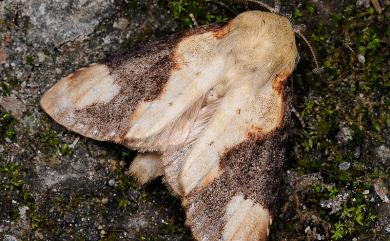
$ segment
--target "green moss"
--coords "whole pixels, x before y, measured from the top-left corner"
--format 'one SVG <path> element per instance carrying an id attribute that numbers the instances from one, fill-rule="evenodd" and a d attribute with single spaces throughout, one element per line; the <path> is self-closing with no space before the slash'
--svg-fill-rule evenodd
<path id="1" fill-rule="evenodd" d="M 4 77 L 5 75 L 7 79 L 6 81 L 3 81 L 3 79 L 0 79 L 0 94 L 4 96 L 8 96 L 12 93 L 10 92 L 15 89 L 19 86 L 20 82 L 17 78 L 13 76 L 13 73 L 8 72 L 2 73 Z"/>
<path id="2" fill-rule="evenodd" d="M 372 224 L 376 220 L 376 216 L 371 213 L 367 210 L 367 206 L 364 204 L 354 204 L 351 206 L 344 204 L 341 210 L 336 214 L 338 220 L 334 224 L 331 229 L 332 237 L 331 235 L 332 240 L 341 240 L 346 238 L 353 234 L 359 230 L 364 230 Z"/>
<path id="3" fill-rule="evenodd" d="M 144 241 L 157 241 L 159 240 L 155 237 L 149 237 L 144 235 L 140 235 L 139 238 L 139 240 Z"/>
<path id="4" fill-rule="evenodd" d="M 49 130 L 43 131 L 38 132 L 35 136 L 35 137 L 38 142 L 40 147 L 45 154 L 50 155 L 56 156 L 58 155 L 69 156 L 73 155 L 73 149 L 66 143 L 62 143 L 59 138 L 57 134 L 54 130 L 50 129 Z"/>
<path id="5" fill-rule="evenodd" d="M 37 140 L 43 149 L 46 153 L 49 153 L 50 151 L 57 150 L 58 147 L 60 143 L 60 141 L 57 135 L 53 130 L 49 129 L 49 130 L 42 132 L 38 132 L 35 136 Z"/>
<path id="6" fill-rule="evenodd" d="M 374 179 L 388 175 L 389 169 L 379 169 L 373 161 L 371 150 L 385 141 L 389 123 L 390 107 L 388 99 L 389 85 L 388 61 L 389 57 L 388 46 L 389 41 L 388 26 L 384 23 L 389 20 L 389 8 L 380 16 L 373 9 L 357 8 L 355 4 L 347 4 L 341 12 L 333 12 L 330 19 L 325 16 L 318 16 L 309 5 L 303 5 L 296 9 L 294 16 L 296 20 L 305 22 L 308 26 L 308 33 L 325 71 L 320 75 L 312 75 L 311 70 L 313 65 L 309 62 L 310 56 L 304 51 L 299 51 L 303 56 L 302 61 L 298 65 L 294 78 L 295 98 L 294 103 L 298 108 L 305 124 L 305 128 L 299 127 L 291 141 L 296 145 L 292 152 L 295 163 L 289 166 L 302 174 L 317 172 L 321 173 L 324 181 L 313 184 L 312 189 L 304 192 L 301 197 L 303 204 L 312 211 L 317 212 L 331 225 L 331 240 L 346 240 L 363 235 L 373 235 L 373 226 L 375 222 L 374 203 L 368 201 L 368 198 L 360 194 L 363 190 L 371 190 Z M 345 192 L 352 193 L 352 197 L 348 200 L 339 212 L 331 215 L 330 210 L 321 208 L 319 204 L 321 200 L 332 199 Z M 348 127 L 352 132 L 352 139 L 345 142 L 341 141 L 336 137 L 342 127 Z M 338 165 L 343 162 L 351 163 L 350 169 L 344 171 L 340 170 Z M 360 63 L 357 57 L 358 53 L 364 55 L 366 63 Z M 305 228 L 296 223 L 289 226 Z"/>
<path id="7" fill-rule="evenodd" d="M 21 178 L 21 173 L 20 168 L 18 165 L 11 163 L 1 167 L 0 170 L 7 178 L 7 184 L 3 186 L 4 188 L 4 190 L 8 190 L 17 189 L 22 186 L 23 182 L 23 181 Z"/>
<path id="8" fill-rule="evenodd" d="M 17 205 L 8 205 L 15 201 L 20 205 L 24 205 L 28 207 L 27 216 L 33 230 L 37 230 L 39 227 L 40 219 L 38 213 L 36 204 L 32 194 L 25 186 L 25 180 L 27 177 L 26 169 L 22 169 L 19 165 L 12 163 L 7 163 L 0 158 L 0 179 L 0 195 L 2 198 L 0 205 L 0 209 L 3 211 L 0 215 L 3 219 L 10 219 L 15 222 L 19 217 L 19 213 Z"/>
<path id="9" fill-rule="evenodd" d="M 169 235 L 173 235 L 173 234 L 182 232 L 181 228 L 172 220 L 167 220 L 169 221 L 164 221 L 163 226 L 164 233 L 168 234 Z"/>
<path id="10" fill-rule="evenodd" d="M 17 120 L 11 116 L 11 114 L 7 112 L 2 112 L 0 108 L 0 143 L 4 142 L 6 139 L 10 140 L 14 140 L 16 136 L 16 131 L 15 127 L 17 123 Z"/>
<path id="11" fill-rule="evenodd" d="M 69 156 L 73 154 L 73 149 L 66 143 L 62 143 L 61 145 L 60 143 L 59 151 L 62 155 L 67 156 Z"/>
<path id="12" fill-rule="evenodd" d="M 125 173 L 125 170 L 121 168 L 117 168 L 115 171 L 115 178 L 116 182 L 115 191 L 120 194 L 126 194 L 128 190 L 138 188 L 139 186 L 135 180 L 129 175 Z"/>
<path id="13" fill-rule="evenodd" d="M 119 238 L 118 232 L 110 232 L 106 235 L 107 236 L 99 240 L 100 241 L 117 241 Z"/>
<path id="14" fill-rule="evenodd" d="M 174 1 L 169 1 L 169 7 L 175 20 L 179 22 L 180 26 L 183 28 L 191 28 L 195 26 L 194 20 L 190 17 L 191 13 L 194 17 L 194 18 L 199 25 L 203 25 L 211 23 L 219 23 L 226 22 L 231 14 L 229 15 L 226 10 L 232 9 L 227 4 L 219 3 L 223 5 L 216 5 L 212 1 L 202 0 L 198 1 L 192 0 L 176 0 Z"/>
<path id="15" fill-rule="evenodd" d="M 30 54 L 26 56 L 26 63 L 31 66 L 34 66 L 34 59 L 35 59 L 33 55 Z"/>

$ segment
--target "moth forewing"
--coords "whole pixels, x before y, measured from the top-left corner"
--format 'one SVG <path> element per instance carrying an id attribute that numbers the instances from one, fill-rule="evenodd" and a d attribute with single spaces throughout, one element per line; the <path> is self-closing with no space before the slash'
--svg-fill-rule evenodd
<path id="1" fill-rule="evenodd" d="M 44 95 L 41 101 L 42 108 L 59 123 L 76 132 L 95 139 L 113 141 L 146 153 L 136 158 L 129 171 L 143 184 L 161 174 L 170 188 L 182 199 L 187 215 L 186 223 L 197 240 L 263 240 L 267 238 L 279 183 L 278 178 L 284 161 L 285 141 L 289 121 L 290 93 L 286 82 L 294 67 L 297 53 L 293 28 L 289 21 L 279 15 L 257 11 L 249 11 L 241 14 L 224 26 L 213 26 L 196 28 L 179 37 L 153 42 L 123 57 L 84 68 L 61 80 Z"/>

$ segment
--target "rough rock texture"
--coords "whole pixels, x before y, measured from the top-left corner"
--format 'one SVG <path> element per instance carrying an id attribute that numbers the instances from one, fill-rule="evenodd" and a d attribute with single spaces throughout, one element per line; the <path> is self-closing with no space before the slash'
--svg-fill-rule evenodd
<path id="1" fill-rule="evenodd" d="M 90 140 L 70 132 L 59 126 L 40 110 L 38 103 L 40 96 L 59 79 L 80 67 L 129 50 L 133 45 L 196 25 L 190 15 L 201 25 L 210 22 L 223 22 L 247 8 L 259 8 L 254 5 L 229 4 L 230 1 L 210 1 L 184 0 L 180 1 L 134 0 L 97 1 L 87 0 L 6 0 L 0 2 L 0 241 L 40 240 L 192 240 L 188 229 L 184 227 L 184 215 L 178 199 L 172 197 L 159 180 L 141 188 L 125 173 L 135 153 L 119 146 Z M 279 205 L 280 213 L 271 230 L 271 240 L 387 240 L 390 235 L 389 216 L 390 181 L 389 154 L 390 145 L 389 74 L 389 1 L 347 1 L 278 1 L 281 11 L 288 14 L 296 24 L 307 24 L 306 34 L 316 50 L 323 71 L 319 76 L 312 73 L 313 61 L 305 44 L 300 40 L 300 61 L 294 74 L 294 105 L 306 126 L 302 127 L 297 118 L 289 146 L 289 159 L 285 167 L 289 173 Z"/>
<path id="2" fill-rule="evenodd" d="M 166 8 L 157 5 L 155 1 L 126 3 L 126 1 L 76 1 L 36 0 L 32 1 L 0 1 L 0 59 L 2 63 L 0 67 L 0 105 L 1 132 L 0 145 L 0 240 L 149 240 L 153 238 L 160 240 L 183 240 L 189 237 L 188 230 L 184 228 L 183 216 L 179 202 L 169 194 L 159 180 L 145 187 L 140 187 L 125 173 L 134 153 L 119 146 L 95 142 L 69 132 L 55 124 L 39 107 L 39 97 L 61 77 L 84 65 L 103 59 L 110 55 L 126 51 L 137 42 L 174 31 L 178 27 Z"/>
<path id="3" fill-rule="evenodd" d="M 53 44 L 59 45 L 67 41 L 71 41 L 77 38 L 84 37 L 93 32 L 96 27 L 104 17 L 109 17 L 110 13 L 113 9 L 113 5 L 112 1 L 100 0 L 81 0 L 67 1 L 51 0 L 47 1 L 37 0 L 27 0 L 11 1 L 7 0 L 4 4 L 19 4 L 23 7 L 22 16 L 29 16 L 32 27 L 28 32 L 28 37 L 34 42 L 55 43 Z"/>

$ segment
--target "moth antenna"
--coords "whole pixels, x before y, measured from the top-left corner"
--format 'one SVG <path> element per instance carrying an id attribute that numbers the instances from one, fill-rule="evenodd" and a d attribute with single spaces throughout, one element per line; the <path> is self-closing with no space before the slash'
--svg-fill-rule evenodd
<path id="1" fill-rule="evenodd" d="M 274 9 L 279 13 L 280 13 L 281 5 L 280 0 L 275 0 L 274 3 Z"/>
<path id="2" fill-rule="evenodd" d="M 297 110 L 296 110 L 294 106 L 293 105 L 291 109 L 292 111 L 295 115 L 299 121 L 302 127 L 305 128 L 306 126 L 301 116 Z"/>
<path id="3" fill-rule="evenodd" d="M 298 36 L 302 38 L 310 50 L 311 53 L 314 61 L 315 63 L 316 68 L 312 70 L 314 71 L 313 72 L 317 74 L 322 72 L 323 68 L 319 66 L 315 52 L 310 43 L 307 39 L 299 29 L 294 29 L 295 33 L 299 35 Z"/>
<path id="4" fill-rule="evenodd" d="M 292 16 L 293 15 L 287 14 L 289 15 L 285 14 L 287 15 L 281 15 L 285 17 L 286 17 L 293 26 L 295 26 L 295 22 Z"/>
<path id="5" fill-rule="evenodd" d="M 229 5 L 219 1 L 208 0 L 205 2 L 208 2 L 214 4 L 219 5 L 225 8 L 231 12 L 232 14 L 237 15 L 238 13 L 235 9 L 229 6 Z"/>
<path id="6" fill-rule="evenodd" d="M 193 13 L 190 13 L 189 16 L 191 19 L 191 20 L 193 23 L 195 27 L 199 27 L 199 25 Z"/>
<path id="7" fill-rule="evenodd" d="M 275 13 L 279 13 L 279 8 L 273 8 L 267 4 L 264 3 L 259 0 L 244 0 L 244 2 L 251 2 L 259 5 L 265 8 L 270 12 Z"/>

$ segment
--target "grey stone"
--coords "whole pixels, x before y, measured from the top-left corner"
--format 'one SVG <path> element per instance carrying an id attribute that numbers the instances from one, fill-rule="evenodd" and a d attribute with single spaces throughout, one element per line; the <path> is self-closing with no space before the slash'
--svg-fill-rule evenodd
<path id="1" fill-rule="evenodd" d="M 4 109 L 12 114 L 16 119 L 20 120 L 23 116 L 23 114 L 26 110 L 25 104 L 21 101 L 15 96 L 6 96 L 4 97 L 0 96 L 0 106 L 4 108 Z"/>
<path id="2" fill-rule="evenodd" d="M 108 181 L 108 185 L 112 187 L 116 186 L 116 183 L 114 179 L 111 179 Z"/>
<path id="3" fill-rule="evenodd" d="M 353 138 L 353 133 L 352 129 L 351 129 L 348 127 L 342 127 L 336 137 L 339 142 L 342 143 L 346 143 L 352 140 Z"/>
<path id="4" fill-rule="evenodd" d="M 64 218 L 64 220 L 65 222 L 73 224 L 76 223 L 77 217 L 78 216 L 74 213 L 73 212 L 66 214 Z"/>
<path id="5" fill-rule="evenodd" d="M 348 162 L 343 162 L 338 165 L 338 166 L 340 170 L 345 171 L 349 169 L 350 165 L 350 163 Z"/>
<path id="6" fill-rule="evenodd" d="M 377 157 L 379 162 L 380 161 L 383 164 L 385 164 L 389 162 L 390 160 L 390 149 L 389 147 L 385 145 L 380 145 L 382 146 L 377 147 L 375 151 Z"/>
<path id="7" fill-rule="evenodd" d="M 360 63 L 364 64 L 366 60 L 365 61 L 365 56 L 362 54 L 358 54 L 357 58 Z"/>
<path id="8" fill-rule="evenodd" d="M 342 204 L 346 202 L 350 196 L 350 193 L 348 192 L 344 192 L 337 195 L 337 196 L 332 199 L 326 200 L 321 200 L 320 203 L 321 207 L 331 209 L 330 215 L 331 214 L 336 213 L 341 209 L 342 205 Z"/>
<path id="9" fill-rule="evenodd" d="M 53 0 L 18 0 L 17 3 L 23 5 L 23 14 L 30 17 L 32 28 L 29 32 L 29 39 L 33 42 L 42 42 L 60 45 L 65 42 L 84 37 L 91 33 L 99 23 L 101 19 L 108 16 L 107 13 L 110 8 L 112 8 L 112 1 L 108 0 L 75 0 L 71 1 Z M 11 1 L 16 2 L 13 0 L 5 0 L 6 4 Z"/>
<path id="10" fill-rule="evenodd" d="M 6 234 L 7 235 L 4 235 L 3 241 L 18 241 L 18 239 L 14 236 Z"/>

